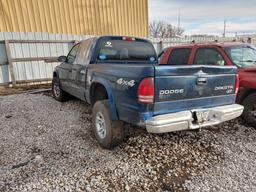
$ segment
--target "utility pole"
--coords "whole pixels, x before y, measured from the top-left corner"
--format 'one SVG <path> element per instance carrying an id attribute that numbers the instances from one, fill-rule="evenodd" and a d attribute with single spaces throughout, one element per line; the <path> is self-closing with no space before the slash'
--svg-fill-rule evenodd
<path id="1" fill-rule="evenodd" d="M 178 10 L 178 30 L 180 30 L 180 7 Z"/>
<path id="2" fill-rule="evenodd" d="M 180 7 L 178 10 L 178 20 L 177 33 L 176 35 L 179 36 L 180 34 L 180 30 L 181 32 L 180 27 Z"/>
<path id="3" fill-rule="evenodd" d="M 225 39 L 226 35 L 226 20 L 224 20 L 224 27 L 223 36 Z"/>

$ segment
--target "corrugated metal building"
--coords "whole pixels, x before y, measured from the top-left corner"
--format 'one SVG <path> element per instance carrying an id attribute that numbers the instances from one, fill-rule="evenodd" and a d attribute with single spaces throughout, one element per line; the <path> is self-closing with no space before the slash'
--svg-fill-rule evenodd
<path id="1" fill-rule="evenodd" d="M 0 0 L 0 32 L 45 32 L 63 34 L 73 34 L 96 35 L 107 35 L 111 34 L 116 35 L 128 35 L 146 37 L 148 34 L 148 4 L 147 0 Z"/>

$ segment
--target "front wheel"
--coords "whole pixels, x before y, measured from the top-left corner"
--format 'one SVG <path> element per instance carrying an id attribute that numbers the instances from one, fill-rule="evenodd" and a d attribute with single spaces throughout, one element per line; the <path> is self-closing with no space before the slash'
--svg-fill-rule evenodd
<path id="1" fill-rule="evenodd" d="M 52 94 L 55 99 L 61 102 L 68 100 L 69 96 L 68 93 L 67 93 L 61 89 L 60 85 L 60 81 L 59 81 L 58 77 L 54 77 L 52 81 Z"/>
<path id="2" fill-rule="evenodd" d="M 102 148 L 110 149 L 118 145 L 122 142 L 124 138 L 124 134 L 123 123 L 120 121 L 112 121 L 111 118 L 108 107 L 108 100 L 102 100 L 96 102 L 93 107 L 92 119 L 93 123 L 93 128 L 94 134 L 97 140 Z"/>
<path id="3" fill-rule="evenodd" d="M 245 122 L 246 123 L 256 128 L 256 94 L 254 94 L 256 93 L 252 94 L 246 97 L 242 103 L 242 104 L 244 107 L 244 111 L 242 115 L 242 117 Z"/>

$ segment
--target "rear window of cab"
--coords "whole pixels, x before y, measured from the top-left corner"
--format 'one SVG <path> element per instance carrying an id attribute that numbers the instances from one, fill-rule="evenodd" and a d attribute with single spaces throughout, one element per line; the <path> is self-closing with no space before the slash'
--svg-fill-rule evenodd
<path id="1" fill-rule="evenodd" d="M 98 49 L 97 61 L 101 62 L 114 61 L 119 61 L 138 62 L 155 63 L 157 62 L 157 58 L 155 50 L 152 44 L 149 42 L 145 40 L 135 38 L 125 37 L 116 37 L 118 38 L 110 39 L 105 39 L 101 40 L 99 51 Z"/>

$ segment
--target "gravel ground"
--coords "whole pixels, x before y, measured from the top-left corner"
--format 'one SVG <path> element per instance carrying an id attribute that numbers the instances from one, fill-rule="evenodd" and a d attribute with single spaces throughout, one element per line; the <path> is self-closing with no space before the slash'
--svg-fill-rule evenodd
<path id="1" fill-rule="evenodd" d="M 86 104 L 77 100 L 72 100 L 64 103 L 60 103 L 45 95 L 21 94 L 17 95 L 5 96 L 0 97 L 0 191 L 256 191 L 256 166 L 254 162 L 256 158 L 256 130 L 245 126 L 238 120 L 199 131 L 188 131 L 157 135 L 126 125 L 126 129 L 130 130 L 130 137 L 120 146 L 111 151 L 101 149 L 95 140 L 91 128 L 91 108 Z"/>

